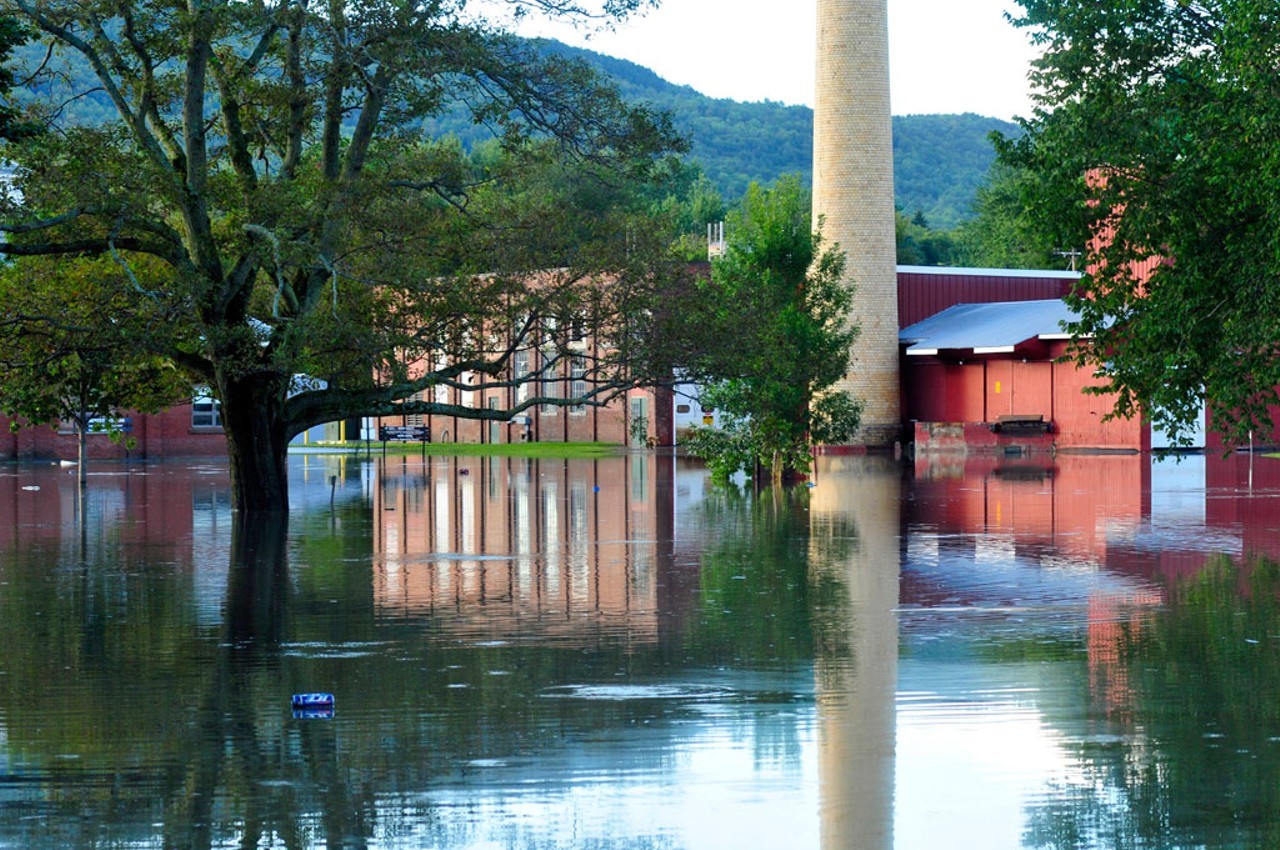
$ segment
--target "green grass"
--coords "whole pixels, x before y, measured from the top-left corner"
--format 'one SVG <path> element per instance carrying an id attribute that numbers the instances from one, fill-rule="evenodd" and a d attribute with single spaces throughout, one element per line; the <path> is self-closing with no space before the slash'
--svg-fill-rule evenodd
<path id="1" fill-rule="evenodd" d="M 478 444 L 474 443 L 428 443 L 425 448 L 427 455 L 438 456 L 558 458 L 593 458 L 611 456 L 620 453 L 626 448 L 618 444 L 588 442 L 566 443 L 546 442 L 524 443 Z M 423 444 L 414 442 L 387 442 L 386 455 L 420 455 L 423 451 Z M 343 442 L 311 443 L 306 448 L 366 452 L 366 442 Z M 374 455 L 380 455 L 383 450 L 383 443 L 374 442 L 368 446 Z"/>

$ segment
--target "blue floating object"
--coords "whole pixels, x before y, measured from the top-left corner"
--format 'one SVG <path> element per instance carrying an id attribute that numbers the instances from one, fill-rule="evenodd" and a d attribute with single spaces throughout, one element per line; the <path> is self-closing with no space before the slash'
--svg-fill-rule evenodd
<path id="1" fill-rule="evenodd" d="M 331 711 L 334 706 L 334 695 L 330 693 L 303 693 L 293 695 L 291 701 L 292 707 L 299 710 L 326 709 Z"/>

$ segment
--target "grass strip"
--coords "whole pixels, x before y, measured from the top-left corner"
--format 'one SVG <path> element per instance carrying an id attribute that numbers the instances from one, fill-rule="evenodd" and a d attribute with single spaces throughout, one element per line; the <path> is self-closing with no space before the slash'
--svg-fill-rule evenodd
<path id="1" fill-rule="evenodd" d="M 621 454 L 626 448 L 618 444 L 589 442 L 484 443 L 426 443 L 425 453 L 430 456 L 561 458 L 594 458 Z M 314 451 L 354 452 L 363 454 L 367 451 L 376 456 L 383 453 L 383 442 L 370 442 L 342 442 L 311 443 L 304 447 Z M 387 442 L 386 455 L 421 455 L 424 449 L 423 444 L 416 442 Z"/>

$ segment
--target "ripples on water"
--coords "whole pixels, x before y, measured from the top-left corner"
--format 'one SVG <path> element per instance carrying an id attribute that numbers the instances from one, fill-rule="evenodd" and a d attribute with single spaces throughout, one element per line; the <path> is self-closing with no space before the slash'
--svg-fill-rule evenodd
<path id="1" fill-rule="evenodd" d="M 57 468 L 9 467 L 0 471 L 0 847 L 228 847 L 991 848 L 1280 847 L 1280 622 L 1275 568 L 1239 569 L 1216 555 L 1278 554 L 1280 477 L 1268 459 L 1192 459 L 1174 467 L 1135 457 L 1060 457 L 1050 464 L 920 461 L 912 471 L 871 460 L 823 462 L 814 487 L 778 500 L 713 493 L 700 471 L 646 455 L 582 462 L 295 459 L 289 537 L 259 531 L 255 561 L 235 556 L 225 473 L 219 464 L 110 467 L 91 477 L 84 499 Z M 289 695 L 313 690 L 337 695 L 332 717 L 294 718 Z"/>

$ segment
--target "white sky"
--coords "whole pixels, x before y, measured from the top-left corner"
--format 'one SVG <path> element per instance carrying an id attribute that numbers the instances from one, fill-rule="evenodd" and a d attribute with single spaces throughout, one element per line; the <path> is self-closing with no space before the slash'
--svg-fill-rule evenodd
<path id="1" fill-rule="evenodd" d="M 688 85 L 706 95 L 745 101 L 767 100 L 813 105 L 816 0 L 664 0 L 658 9 L 619 26 L 615 32 L 600 32 L 587 37 L 577 31 L 521 28 L 522 33 L 546 35 L 648 67 L 670 82 Z M 892 110 L 895 115 L 970 112 L 1003 119 L 1030 114 L 1026 76 L 1033 52 L 1027 33 L 1006 23 L 1002 12 L 1018 10 L 1013 0 L 888 0 Z"/>

